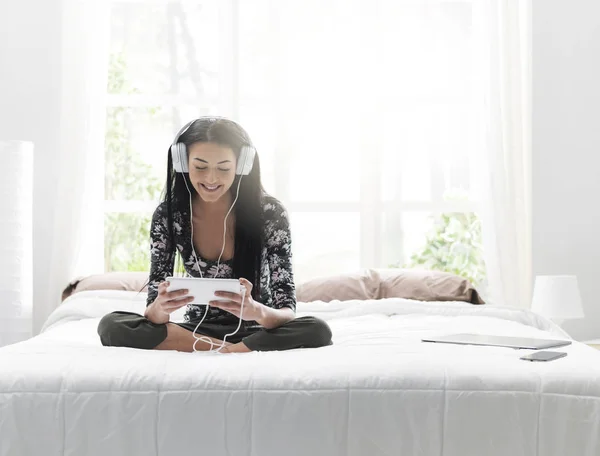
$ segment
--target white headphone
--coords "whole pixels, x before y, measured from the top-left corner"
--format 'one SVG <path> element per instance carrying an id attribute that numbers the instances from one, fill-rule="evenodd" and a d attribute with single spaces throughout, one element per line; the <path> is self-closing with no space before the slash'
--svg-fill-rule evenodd
<path id="1" fill-rule="evenodd" d="M 183 133 L 184 133 L 198 120 L 206 119 L 204 120 L 212 119 L 216 120 L 225 118 L 219 117 L 200 117 L 202 118 L 192 120 L 182 127 L 175 137 L 170 149 L 174 170 L 179 173 L 189 173 L 188 160 L 188 155 L 186 145 L 178 141 Z M 255 148 L 251 145 L 244 145 L 241 149 L 237 162 L 236 175 L 247 175 L 251 172 L 256 152 Z"/>

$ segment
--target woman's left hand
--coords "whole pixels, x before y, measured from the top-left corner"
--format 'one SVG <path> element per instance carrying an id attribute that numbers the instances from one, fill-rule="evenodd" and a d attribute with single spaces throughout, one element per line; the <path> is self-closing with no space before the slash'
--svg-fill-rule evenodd
<path id="1" fill-rule="evenodd" d="M 263 311 L 265 307 L 262 303 L 253 300 L 251 293 L 253 286 L 249 281 L 243 278 L 239 278 L 240 284 L 245 288 L 245 294 L 242 311 L 242 294 L 235 293 L 224 291 L 219 291 L 215 292 L 215 296 L 227 299 L 227 301 L 214 300 L 209 302 L 210 306 L 222 309 L 240 318 L 240 313 L 242 319 L 246 321 L 255 321 L 259 320 L 263 317 L 264 313 Z"/>

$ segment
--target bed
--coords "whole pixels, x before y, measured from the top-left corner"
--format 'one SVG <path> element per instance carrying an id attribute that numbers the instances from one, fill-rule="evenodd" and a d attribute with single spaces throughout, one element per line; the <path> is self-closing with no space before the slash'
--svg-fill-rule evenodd
<path id="1" fill-rule="evenodd" d="M 378 455 L 497 456 L 596 456 L 600 455 L 600 352 L 578 342 L 559 348 L 569 356 L 549 363 L 529 363 L 518 359 L 528 350 L 424 343 L 420 341 L 423 336 L 461 332 L 553 338 L 569 338 L 557 325 L 529 311 L 456 302 L 422 302 L 396 298 L 388 299 L 298 303 L 298 315 L 315 315 L 327 320 L 333 331 L 334 345 L 312 350 L 240 354 L 219 354 L 149 351 L 101 346 L 95 329 L 101 316 L 116 309 L 143 312 L 145 293 L 110 291 L 85 291 L 69 297 L 48 319 L 41 334 L 27 341 L 0 349 L 0 456 L 59 455 L 95 456 L 170 455 L 253 455 L 374 456 Z"/>

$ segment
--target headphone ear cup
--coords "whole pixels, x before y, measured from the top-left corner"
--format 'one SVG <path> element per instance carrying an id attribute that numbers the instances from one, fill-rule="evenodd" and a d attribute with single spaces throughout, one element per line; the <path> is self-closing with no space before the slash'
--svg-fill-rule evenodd
<path id="1" fill-rule="evenodd" d="M 188 162 L 187 151 L 186 147 L 184 143 L 176 143 L 171 146 L 171 151 L 173 166 L 174 170 L 179 173 L 189 172 L 188 167 Z"/>
<path id="2" fill-rule="evenodd" d="M 236 173 L 238 175 L 247 175 L 251 172 L 256 153 L 256 150 L 251 146 L 243 146 L 241 150 L 239 158 L 237 162 Z"/>
<path id="3" fill-rule="evenodd" d="M 177 172 L 182 172 L 181 169 L 180 158 L 178 152 L 177 154 L 177 149 L 176 144 L 172 144 L 170 148 L 170 152 L 172 161 L 173 169 Z"/>
<path id="4" fill-rule="evenodd" d="M 188 161 L 187 148 L 185 144 L 183 143 L 178 143 L 180 159 L 181 159 L 181 164 L 182 172 L 186 172 L 185 173 L 189 172 Z"/>

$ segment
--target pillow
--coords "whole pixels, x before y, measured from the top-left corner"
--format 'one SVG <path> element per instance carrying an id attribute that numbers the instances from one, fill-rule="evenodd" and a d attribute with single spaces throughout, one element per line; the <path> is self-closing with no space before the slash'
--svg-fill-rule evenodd
<path id="1" fill-rule="evenodd" d="M 379 284 L 378 299 L 396 297 L 424 301 L 463 301 L 475 304 L 486 304 L 469 280 L 460 276 L 450 273 L 438 271 L 411 269 L 381 269 L 376 272 Z"/>
<path id="2" fill-rule="evenodd" d="M 463 301 L 475 304 L 485 304 L 477 291 L 467 279 L 450 273 L 436 271 L 405 269 L 368 269 L 363 271 L 313 279 L 296 285 L 297 300 L 301 302 L 322 301 L 327 302 L 335 300 L 339 301 L 377 299 L 397 297 L 423 301 Z M 88 290 L 104 290 L 147 291 L 148 272 L 110 272 L 112 273 L 99 274 L 73 280 L 63 291 L 62 300 L 75 293 Z"/>
<path id="3" fill-rule="evenodd" d="M 424 301 L 463 301 L 475 304 L 485 304 L 477 291 L 467 279 L 450 273 L 437 271 L 404 269 L 369 269 L 358 273 L 346 274 L 314 279 L 297 285 L 296 292 L 298 301 L 307 302 L 320 300 L 326 302 L 337 300 L 343 301 L 350 300 L 382 299 L 396 297 Z"/>
<path id="4" fill-rule="evenodd" d="M 62 296 L 63 301 L 72 294 L 83 291 L 94 290 L 118 290 L 143 292 L 147 292 L 147 284 L 149 276 L 148 272 L 108 272 L 110 273 L 99 274 L 78 278 L 71 281 L 63 291 Z"/>
<path id="5" fill-rule="evenodd" d="M 296 285 L 296 296 L 298 301 L 303 302 L 321 301 L 326 302 L 334 300 L 346 301 L 349 300 L 358 300 L 377 299 L 379 286 L 373 270 L 365 270 L 360 272 L 342 274 L 331 276 L 316 278 Z"/>

